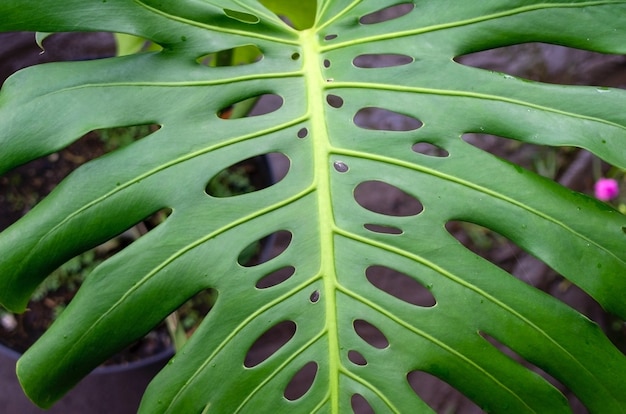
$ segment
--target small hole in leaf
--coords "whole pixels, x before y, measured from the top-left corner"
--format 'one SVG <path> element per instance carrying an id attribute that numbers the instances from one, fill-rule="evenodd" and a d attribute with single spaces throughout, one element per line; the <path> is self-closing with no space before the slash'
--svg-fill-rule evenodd
<path id="1" fill-rule="evenodd" d="M 323 64 L 323 65 L 325 68 L 329 68 L 331 65 L 331 64 L 330 60 L 326 59 L 324 59 Z"/>
<path id="2" fill-rule="evenodd" d="M 414 197 L 406 193 L 393 185 L 380 181 L 367 181 L 358 184 L 354 191 L 354 197 L 358 204 L 362 207 L 373 212 L 390 216 L 411 216 L 419 214 L 423 209 L 422 204 Z"/>
<path id="3" fill-rule="evenodd" d="M 252 243 L 242 250 L 239 255 L 237 260 L 239 264 L 245 267 L 253 267 L 267 262 L 282 254 L 288 247 L 291 241 L 292 233 L 282 229 L 281 231 L 275 232 Z M 274 243 L 276 239 L 281 239 L 281 243 Z M 269 246 L 269 248 L 264 247 Z"/>
<path id="4" fill-rule="evenodd" d="M 354 124 L 361 128 L 372 130 L 397 131 L 410 131 L 418 129 L 423 125 L 421 121 L 414 117 L 378 107 L 367 107 L 359 110 L 354 117 Z"/>
<path id="5" fill-rule="evenodd" d="M 387 234 L 392 234 L 396 235 L 404 233 L 402 232 L 404 231 L 396 227 L 383 225 L 373 224 L 369 223 L 364 225 L 364 227 L 368 230 L 376 233 Z"/>
<path id="6" fill-rule="evenodd" d="M 338 37 L 337 34 L 329 34 L 325 36 L 324 35 L 324 40 L 329 41 L 337 38 Z"/>
<path id="7" fill-rule="evenodd" d="M 360 366 L 363 366 L 367 365 L 367 361 L 362 354 L 357 351 L 351 349 L 348 353 L 348 359 L 353 363 Z"/>
<path id="8" fill-rule="evenodd" d="M 409 64 L 413 62 L 414 58 L 410 56 L 401 54 L 361 54 L 354 58 L 353 61 L 354 66 L 361 68 L 380 68 L 400 66 Z"/>
<path id="9" fill-rule="evenodd" d="M 341 161 L 336 161 L 333 163 L 333 167 L 337 172 L 344 173 L 348 171 L 349 171 L 349 166 L 343 162 Z"/>
<path id="10" fill-rule="evenodd" d="M 326 97 L 327 102 L 331 107 L 336 108 L 340 108 L 343 106 L 344 102 L 342 98 L 336 95 L 330 94 Z"/>
<path id="11" fill-rule="evenodd" d="M 234 48 L 224 50 L 203 55 L 195 60 L 200 64 L 209 67 L 222 67 L 243 65 L 255 63 L 261 60 L 263 55 L 260 49 L 254 45 L 245 45 Z"/>
<path id="12" fill-rule="evenodd" d="M 374 410 L 366 399 L 362 395 L 358 394 L 354 394 L 351 398 L 351 407 L 354 414 L 376 414 Z"/>
<path id="13" fill-rule="evenodd" d="M 308 130 L 307 128 L 303 128 L 299 130 L 297 134 L 298 138 L 304 138 L 308 136 Z"/>
<path id="14" fill-rule="evenodd" d="M 383 22 L 395 19 L 403 16 L 411 12 L 414 8 L 414 3 L 403 3 L 384 8 L 369 14 L 363 16 L 358 20 L 362 24 L 374 24 Z"/>
<path id="15" fill-rule="evenodd" d="M 301 56 L 300 53 L 299 53 L 296 52 L 292 54 L 291 57 L 292 60 L 299 60 Z"/>
<path id="16" fill-rule="evenodd" d="M 292 339 L 296 331 L 296 324 L 292 321 L 284 321 L 275 325 L 262 334 L 251 346 L 245 357 L 244 364 L 245 367 L 250 368 L 255 367 L 269 358 Z"/>
<path id="17" fill-rule="evenodd" d="M 370 323 L 364 320 L 358 319 L 353 322 L 353 326 L 357 335 L 367 343 L 372 346 L 379 349 L 383 349 L 389 346 L 389 342 L 384 334 L 376 327 Z"/>
<path id="18" fill-rule="evenodd" d="M 405 274 L 384 266 L 374 265 L 367 268 L 365 273 L 368 281 L 374 286 L 390 295 L 410 304 L 422 307 L 431 307 L 435 305 L 436 301 L 430 290 L 417 281 L 413 278 Z"/>
<path id="19" fill-rule="evenodd" d="M 244 12 L 228 9 L 224 8 L 224 13 L 229 17 L 233 19 L 244 23 L 251 24 L 256 24 L 261 20 L 257 16 Z"/>
<path id="20" fill-rule="evenodd" d="M 302 367 L 292 378 L 285 389 L 284 396 L 287 400 L 294 401 L 299 399 L 305 395 L 311 388 L 314 382 L 317 373 L 318 367 L 317 363 L 313 362 L 309 362 Z"/>
<path id="21" fill-rule="evenodd" d="M 284 176 L 279 179 L 273 176 L 267 162 L 266 156 L 278 157 L 279 156 L 289 159 L 283 154 L 279 153 L 272 153 L 253 157 L 244 160 L 236 163 L 226 168 L 219 172 L 210 179 L 205 188 L 205 192 L 210 196 L 220 198 L 231 197 L 251 193 L 257 191 L 262 190 L 278 183 Z"/>
<path id="22" fill-rule="evenodd" d="M 412 371 L 407 374 L 407 381 L 415 393 L 428 405 L 437 413 L 441 413 L 456 412 L 460 405 L 469 412 L 476 412 L 474 413 L 484 412 L 478 406 L 450 385 L 435 376 L 423 371 Z M 440 398 L 445 395 L 447 398 Z"/>
<path id="23" fill-rule="evenodd" d="M 247 117 L 251 117 L 265 115 L 277 111 L 282 107 L 284 102 L 283 98 L 275 94 L 264 94 L 256 96 L 250 97 L 231 104 L 221 109 L 217 112 L 217 116 L 222 119 L 231 120 Z"/>
<path id="24" fill-rule="evenodd" d="M 448 157 L 449 155 L 448 151 L 438 146 L 425 142 L 420 142 L 412 145 L 412 150 L 417 153 L 434 157 Z"/>
<path id="25" fill-rule="evenodd" d="M 295 272 L 295 267 L 291 266 L 287 266 L 272 272 L 264 276 L 259 280 L 257 282 L 255 286 L 260 289 L 264 289 L 272 287 L 280 284 L 284 282 L 292 276 Z"/>
<path id="26" fill-rule="evenodd" d="M 310 301 L 313 303 L 317 303 L 318 302 L 320 298 L 320 294 L 319 290 L 315 290 L 315 291 L 311 293 L 310 297 Z"/>

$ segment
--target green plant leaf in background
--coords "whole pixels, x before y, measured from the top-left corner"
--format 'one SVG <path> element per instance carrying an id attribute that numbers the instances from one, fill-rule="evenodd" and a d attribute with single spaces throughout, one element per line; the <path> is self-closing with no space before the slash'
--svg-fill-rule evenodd
<path id="1" fill-rule="evenodd" d="M 626 0 L 597 0 L 408 2 L 404 16 L 380 22 L 371 13 L 399 4 L 397 0 L 318 0 L 314 20 L 286 2 L 221 0 L 142 1 L 6 0 L 0 3 L 0 30 L 65 31 L 105 31 L 135 35 L 161 46 L 164 50 L 93 61 L 48 64 L 23 70 L 8 79 L 0 94 L 0 172 L 53 152 L 95 128 L 159 124 L 159 131 L 78 169 L 28 215 L 0 235 L 0 302 L 12 310 L 23 310 L 31 293 L 47 274 L 72 257 L 107 240 L 163 208 L 173 212 L 162 224 L 95 269 L 55 325 L 18 361 L 18 375 L 29 397 L 47 407 L 114 351 L 148 331 L 193 294 L 212 287 L 218 291 L 216 306 L 184 347 L 152 382 L 142 402 L 141 412 L 349 412 L 353 395 L 361 395 L 376 412 L 430 412 L 408 384 L 407 374 L 420 370 L 441 378 L 490 412 L 570 412 L 566 399 L 549 382 L 502 353 L 488 339 L 496 340 L 564 384 L 594 413 L 626 412 L 626 360 L 594 323 L 561 302 L 520 281 L 463 247 L 444 227 L 450 221 L 474 222 L 507 237 L 586 291 L 609 312 L 626 319 L 626 218 L 610 207 L 482 151 L 460 139 L 464 133 L 483 132 L 534 144 L 584 147 L 618 168 L 626 168 L 626 92 L 614 89 L 539 84 L 459 64 L 452 59 L 470 52 L 537 40 L 606 53 L 626 54 Z M 238 161 L 267 153 L 283 153 L 290 161 L 286 178 L 263 190 L 233 197 L 213 198 L 204 189 L 214 175 Z M 418 200 L 423 208 L 408 217 L 389 216 L 361 206 L 354 197 L 360 184 L 373 181 L 393 186 Z M 368 271 L 378 266 L 394 269 L 430 290 L 437 304 L 420 306 L 404 302 L 368 281 Z M 251 243 L 277 231 L 291 232 L 291 243 L 278 257 L 256 266 L 240 265 L 237 255 Z M 355 115 L 363 108 L 380 108 L 416 118 L 420 127 L 410 131 L 375 131 L 356 124 Z M 247 351 L 265 331 L 281 323 L 296 327 L 292 338 L 270 357 L 255 367 L 245 363 Z M 233 103 L 267 94 L 279 96 L 283 106 L 267 115 L 225 120 L 218 115 Z M 206 66 L 197 60 L 206 55 L 253 44 L 263 54 L 260 60 L 234 67 Z M 285 386 L 306 365 L 317 372 L 309 390 L 297 399 L 285 398 Z M 296 269 L 286 281 L 268 288 L 257 288 L 258 281 L 283 267 Z M 359 60 L 399 54 L 405 64 L 371 68 Z M 364 323 L 386 340 L 375 344 L 356 330 Z M 439 149 L 431 154 L 413 150 L 418 143 Z M 287 16 L 300 31 L 286 25 L 276 13 Z M 348 353 L 357 352 L 364 360 L 354 364 Z"/>

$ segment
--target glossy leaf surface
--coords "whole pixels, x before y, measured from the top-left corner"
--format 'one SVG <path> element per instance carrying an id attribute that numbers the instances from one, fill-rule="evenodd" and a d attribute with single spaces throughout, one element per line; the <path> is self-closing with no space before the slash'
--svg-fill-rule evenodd
<path id="1" fill-rule="evenodd" d="M 211 287 L 218 291 L 216 306 L 183 349 L 149 386 L 140 410 L 147 412 L 349 412 L 353 395 L 361 395 L 376 412 L 430 412 L 405 379 L 410 371 L 426 371 L 451 384 L 489 412 L 570 412 L 566 399 L 547 381 L 506 356 L 480 334 L 491 336 L 569 387 L 593 413 L 626 412 L 626 359 L 592 322 L 559 301 L 523 283 L 460 245 L 444 228 L 452 220 L 472 222 L 501 233 L 582 288 L 610 312 L 626 319 L 626 218 L 608 206 L 483 152 L 460 139 L 464 133 L 484 132 L 535 144 L 584 147 L 615 166 L 626 168 L 626 93 L 622 90 L 540 84 L 460 65 L 455 56 L 521 42 L 540 41 L 607 53 L 626 54 L 626 1 L 533 1 L 509 0 L 468 2 L 414 1 L 403 16 L 377 23 L 363 17 L 398 4 L 398 0 L 320 0 L 312 28 L 296 31 L 258 1 L 2 0 L 0 30 L 67 31 L 105 31 L 132 34 L 161 45 L 164 50 L 95 61 L 50 64 L 27 69 L 9 78 L 0 93 L 0 172 L 58 150 L 95 128 L 158 123 L 162 128 L 130 146 L 82 166 L 24 218 L 0 235 L 0 302 L 12 309 L 23 310 L 31 293 L 46 275 L 71 257 L 109 239 L 165 207 L 173 212 L 163 223 L 96 269 L 52 329 L 19 360 L 18 374 L 30 398 L 46 407 L 110 354 L 145 333 L 195 293 Z M 204 192 L 208 181 L 221 170 L 241 160 L 267 153 L 283 153 L 291 162 L 286 178 L 271 187 L 241 196 L 218 198 Z M 423 207 L 406 216 L 389 216 L 360 205 L 353 195 L 358 185 L 367 182 L 382 182 L 414 198 Z M 396 270 L 430 291 L 436 304 L 424 307 L 402 300 L 375 286 L 365 275 L 372 265 Z M 257 266 L 243 267 L 236 259 L 248 244 L 281 230 L 292 233 L 290 246 L 276 258 Z M 265 361 L 251 367 L 244 364 L 247 351 L 265 331 L 285 321 L 296 326 L 294 335 Z M 272 113 L 250 118 L 222 119 L 219 111 L 234 103 L 266 94 L 279 95 L 284 104 Z M 353 116 L 364 108 L 378 108 L 407 116 L 417 122 L 406 130 L 376 130 L 357 126 Z M 263 56 L 252 64 L 230 67 L 210 67 L 197 62 L 204 55 L 254 44 Z M 305 365 L 316 369 L 309 391 L 295 399 L 285 398 L 285 387 Z M 393 54 L 412 58 L 395 67 L 357 67 L 352 62 L 360 55 Z M 287 266 L 296 269 L 285 281 L 268 289 L 255 286 L 265 275 Z M 354 321 L 365 321 L 389 343 L 370 343 L 357 332 Z M 446 156 L 431 156 L 411 150 L 420 141 L 444 150 Z M 306 15 L 292 15 L 306 28 Z M 373 231 L 364 225 L 379 226 L 393 231 Z M 282 2 L 264 1 L 267 6 L 286 7 Z"/>

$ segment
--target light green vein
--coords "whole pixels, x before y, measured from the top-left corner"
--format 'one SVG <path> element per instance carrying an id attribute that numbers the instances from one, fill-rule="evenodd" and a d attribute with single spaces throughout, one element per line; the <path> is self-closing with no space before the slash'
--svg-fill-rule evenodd
<path id="1" fill-rule="evenodd" d="M 434 263 L 422 257 L 402 249 L 357 235 L 353 233 L 336 228 L 335 233 L 349 239 L 381 249 L 421 264 L 429 268 L 456 283 L 476 293 L 522 321 L 544 337 L 573 361 L 585 372 L 591 377 L 596 378 L 587 368 L 566 349 L 564 348 L 546 332 L 537 325 L 525 317 L 517 311 L 480 288 L 466 281 Z M 414 327 L 407 322 L 399 318 L 367 299 L 347 289 L 340 285 L 337 289 L 345 294 L 363 303 L 416 334 L 419 335 L 463 359 L 497 383 L 500 383 L 481 367 L 463 355 L 447 345 L 421 330 Z M 502 385 L 507 391 L 508 388 Z"/>
<path id="2" fill-rule="evenodd" d="M 513 396 L 530 409 L 526 403 L 512 390 L 475 362 L 458 351 L 433 336 L 388 312 L 383 308 L 367 299 L 340 285 L 336 288 L 344 294 L 368 306 L 413 333 L 420 336 L 450 353 L 482 373 L 486 377 Z M 528 321 L 512 309 L 473 285 L 469 284 L 438 266 L 420 257 L 390 246 L 367 239 L 339 229 L 335 229 L 336 233 L 347 238 L 385 250 L 410 259 L 432 269 L 446 277 L 484 296 L 486 298 L 501 306 L 532 326 L 535 327 L 532 323 Z M 540 332 L 542 331 L 537 327 Z"/>
<path id="3" fill-rule="evenodd" d="M 169 403 L 167 409 L 171 408 L 171 407 L 181 395 L 185 389 L 200 373 L 222 350 L 226 348 L 227 344 L 231 342 L 236 335 L 244 329 L 249 323 L 268 310 L 281 303 L 295 294 L 303 290 L 320 279 L 320 275 L 316 274 L 291 290 L 269 302 L 251 314 L 235 327 L 213 351 L 210 355 L 206 357 L 203 363 L 202 362 L 190 377 L 184 383 L 173 397 Z M 325 332 L 321 331 L 320 336 Z"/>
<path id="4" fill-rule="evenodd" d="M 294 71 L 296 72 L 274 73 L 265 73 L 253 74 L 232 78 L 225 78 L 217 80 L 197 81 L 137 81 L 115 82 L 91 83 L 83 84 L 64 88 L 50 92 L 39 96 L 42 97 L 88 88 L 130 87 L 196 87 L 207 86 L 228 85 L 247 81 L 265 79 L 282 79 L 302 76 L 302 71 Z"/>
<path id="5" fill-rule="evenodd" d="M 262 382 L 260 382 L 258 386 L 249 393 L 247 397 L 243 400 L 239 406 L 235 411 L 235 413 L 239 413 L 252 398 L 268 383 L 281 371 L 291 362 L 298 356 L 302 354 L 316 342 L 325 335 L 327 334 L 327 329 L 322 330 L 315 336 L 294 352 L 270 374 L 266 376 Z M 297 292 L 293 292 L 294 294 Z"/>
<path id="6" fill-rule="evenodd" d="M 392 412 L 400 414 L 401 412 L 378 388 L 368 381 L 348 370 L 342 367 L 344 369 L 340 369 L 340 373 L 344 375 L 361 384 L 372 391 L 376 395 L 389 407 Z"/>
<path id="7" fill-rule="evenodd" d="M 346 88 L 344 89 L 368 89 L 381 90 L 393 92 L 400 92 L 424 94 L 477 99 L 508 103 L 521 106 L 583 120 L 600 123 L 624 130 L 626 130 L 626 126 L 621 124 L 604 119 L 565 111 L 521 100 L 496 95 L 465 91 L 427 88 L 385 84 L 357 82 L 335 82 L 326 84 L 326 90 Z"/>
<path id="8" fill-rule="evenodd" d="M 284 44 L 297 45 L 297 40 L 289 40 L 271 36 L 264 35 L 256 31 L 247 31 L 232 29 L 228 29 L 221 27 L 207 24 L 183 18 L 183 17 L 172 15 L 148 5 L 139 0 L 132 0 L 138 5 L 154 13 L 162 16 L 170 20 L 216 32 L 253 38 Z M 253 23 L 251 29 L 255 27 Z"/>
<path id="9" fill-rule="evenodd" d="M 372 161 L 395 165 L 430 175 L 451 182 L 455 183 L 490 196 L 501 200 L 516 206 L 524 210 L 556 225 L 589 244 L 594 246 L 621 263 L 626 263 L 613 252 L 600 244 L 594 240 L 587 237 L 554 217 L 534 208 L 515 199 L 498 192 L 463 179 L 449 174 L 409 162 L 383 156 L 351 150 L 341 149 L 336 149 L 332 152 L 339 155 L 344 155 L 364 159 L 368 159 Z"/>
<path id="10" fill-rule="evenodd" d="M 546 9 L 564 8 L 580 8 L 616 4 L 624 4 L 624 1 L 615 1 L 607 0 L 605 1 L 595 1 L 583 2 L 574 4 L 570 3 L 562 3 L 550 4 L 544 3 L 533 5 L 525 6 L 497 13 L 446 23 L 434 25 L 412 30 L 400 31 L 394 31 L 381 35 L 365 37 L 350 41 L 334 43 L 321 47 L 322 51 L 334 50 L 355 45 L 410 36 L 437 31 L 465 26 L 491 20 L 512 16 L 518 14 Z"/>

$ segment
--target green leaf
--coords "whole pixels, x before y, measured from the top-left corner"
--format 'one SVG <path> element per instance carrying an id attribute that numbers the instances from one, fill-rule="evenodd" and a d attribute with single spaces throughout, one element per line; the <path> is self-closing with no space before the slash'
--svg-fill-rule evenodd
<path id="1" fill-rule="evenodd" d="M 626 360 L 594 323 L 560 301 L 524 283 L 463 247 L 444 227 L 450 221 L 472 222 L 505 236 L 586 291 L 609 312 L 626 319 L 626 217 L 610 207 L 477 149 L 460 139 L 464 133 L 483 132 L 539 145 L 583 147 L 617 167 L 626 168 L 626 91 L 534 83 L 458 64 L 454 58 L 474 51 L 538 40 L 605 53 L 626 54 L 625 1 L 515 0 L 443 3 L 433 0 L 413 2 L 413 9 L 397 19 L 374 23 L 362 17 L 397 4 L 397 0 L 318 1 L 316 19 L 266 0 L 262 3 L 289 16 L 301 32 L 290 27 L 259 1 L 175 1 L 4 0 L 0 5 L 0 30 L 77 31 L 102 30 L 136 35 L 162 46 L 163 51 L 91 61 L 49 64 L 23 70 L 7 80 L 0 95 L 0 173 L 64 147 L 92 129 L 159 123 L 159 131 L 76 170 L 28 215 L 0 235 L 0 302 L 11 310 L 24 310 L 31 293 L 51 271 L 71 258 L 111 238 L 164 207 L 173 213 L 160 225 L 96 268 L 52 328 L 18 361 L 18 375 L 29 397 L 46 408 L 104 359 L 150 329 L 195 293 L 213 287 L 219 294 L 214 308 L 193 336 L 148 387 L 140 412 L 349 412 L 353 394 L 362 395 L 377 412 L 431 412 L 408 385 L 408 372 L 427 371 L 452 385 L 489 412 L 571 412 L 566 400 L 549 382 L 502 353 L 486 339 L 493 338 L 570 388 L 592 413 L 626 412 Z M 285 179 L 263 190 L 233 197 L 211 197 L 205 191 L 206 184 L 221 170 L 249 157 L 282 152 L 291 164 Z M 366 181 L 382 181 L 419 200 L 424 210 L 411 216 L 397 217 L 370 211 L 355 201 L 355 187 Z M 395 269 L 431 291 L 435 306 L 413 306 L 370 284 L 365 274 L 372 265 Z M 352 119 L 361 108 L 379 107 L 418 119 L 422 127 L 412 131 L 384 131 L 361 128 Z M 270 358 L 251 368 L 244 363 L 248 350 L 265 331 L 286 320 L 296 325 L 294 336 Z M 290 246 L 276 258 L 256 266 L 241 266 L 239 252 L 255 241 L 283 229 L 292 234 Z M 282 97 L 283 106 L 263 116 L 223 119 L 218 114 L 230 105 L 269 93 Z M 264 54 L 260 60 L 242 66 L 210 67 L 197 62 L 202 56 L 253 44 Z M 283 396 L 286 385 L 304 365 L 314 362 L 317 376 L 308 392 L 293 402 Z M 353 63 L 358 56 L 393 53 L 411 57 L 407 65 L 363 69 Z M 388 346 L 375 347 L 357 335 L 355 321 L 366 321 L 387 337 Z M 289 265 L 296 269 L 290 279 L 270 288 L 255 287 L 264 276 Z M 444 158 L 413 152 L 415 143 L 428 143 L 447 151 Z M 369 231 L 367 223 L 400 230 L 400 235 Z M 365 366 L 350 362 L 349 350 L 365 357 Z"/>

